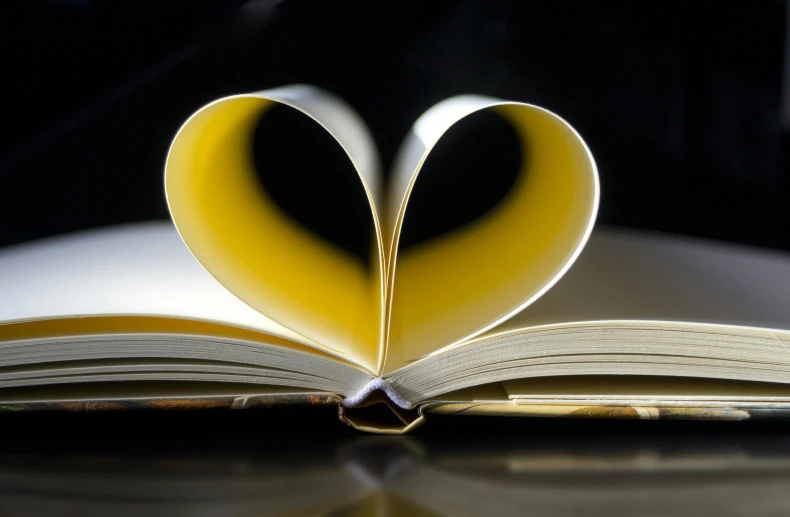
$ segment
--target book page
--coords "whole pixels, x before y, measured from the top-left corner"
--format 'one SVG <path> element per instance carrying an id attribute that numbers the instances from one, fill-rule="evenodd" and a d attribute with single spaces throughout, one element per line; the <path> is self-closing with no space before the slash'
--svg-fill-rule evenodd
<path id="1" fill-rule="evenodd" d="M 397 392 L 412 402 L 466 387 L 493 382 L 551 376 L 616 375 L 690 377 L 775 383 L 788 383 L 790 323 L 786 308 L 790 305 L 790 258 L 785 254 L 711 242 L 630 231 L 597 229 L 572 269 L 540 299 L 509 320 L 475 338 L 421 358 L 387 377 Z"/>
<path id="2" fill-rule="evenodd" d="M 790 257 L 784 254 L 719 243 L 618 229 L 596 229 L 587 246 L 567 275 L 539 300 L 516 316 L 490 331 L 491 335 L 517 329 L 557 323 L 622 320 L 687 322 L 746 326 L 790 330 Z"/>
<path id="3" fill-rule="evenodd" d="M 333 353 L 375 372 L 383 352 L 383 307 L 384 299 L 383 256 L 380 243 L 376 200 L 380 195 L 375 148 L 362 121 L 345 103 L 323 91 L 309 86 L 291 86 L 252 94 L 227 97 L 203 107 L 182 126 L 171 147 L 166 164 L 165 183 L 170 211 L 178 231 L 193 254 L 218 281 L 255 310 Z M 338 203 L 358 202 L 370 208 L 371 233 L 375 233 L 367 262 L 361 260 L 329 242 L 321 239 L 308 228 L 298 223 L 276 203 L 260 179 L 258 169 L 272 166 L 264 155 L 258 163 L 253 156 L 253 139 L 257 126 L 275 109 L 293 110 L 325 128 L 347 155 L 347 169 L 341 172 L 359 176 L 366 199 L 337 199 Z M 305 174 L 301 170 L 274 170 L 270 174 L 294 175 Z"/>
<path id="4" fill-rule="evenodd" d="M 390 256 L 390 314 L 386 371 L 392 372 L 408 362 L 479 334 L 534 302 L 556 282 L 571 265 L 586 241 L 595 219 L 598 201 L 598 182 L 595 164 L 587 147 L 570 125 L 552 113 L 534 106 L 477 96 L 459 96 L 439 103 L 418 119 L 404 145 L 394 170 L 390 202 L 400 209 L 389 211 L 389 219 L 395 218 Z M 465 117 L 482 110 L 489 110 L 505 120 L 515 133 L 514 144 L 520 146 L 520 161 L 517 179 L 505 198 L 484 216 L 447 234 L 402 251 L 398 249 L 399 231 L 408 212 L 408 200 L 412 189 L 420 189 L 420 178 L 431 174 L 431 151 L 445 132 L 466 122 Z"/>
<path id="5" fill-rule="evenodd" d="M 249 329 L 294 341 L 314 345 L 310 341 L 255 311 L 217 283 L 191 255 L 170 222 L 152 222 L 84 232 L 11 247 L 0 253 L 0 291 L 3 301 L 0 305 L 0 336 L 19 339 L 10 324 L 14 322 L 75 318 L 83 321 L 93 316 L 150 316 L 213 322 Z M 109 332 L 111 327 L 101 327 Z"/>
<path id="6" fill-rule="evenodd" d="M 790 386 L 779 384 L 685 377 L 629 376 L 628 375 L 610 376 L 550 377 L 512 380 L 499 383 L 507 394 L 509 399 L 528 399 L 535 402 L 546 401 L 570 401 L 589 400 L 624 402 L 635 400 L 640 402 L 653 401 L 723 403 L 735 401 L 790 401 Z"/>

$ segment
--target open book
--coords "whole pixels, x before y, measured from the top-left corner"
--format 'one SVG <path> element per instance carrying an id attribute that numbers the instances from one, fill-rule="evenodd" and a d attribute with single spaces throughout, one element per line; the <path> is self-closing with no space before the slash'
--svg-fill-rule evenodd
<path id="1" fill-rule="evenodd" d="M 402 432 L 421 424 L 426 413 L 568 414 L 659 418 L 663 416 L 740 418 L 790 409 L 790 259 L 771 253 L 623 231 L 593 231 L 600 192 L 595 163 L 585 143 L 570 125 L 547 110 L 530 105 L 471 95 L 450 98 L 430 108 L 412 125 L 384 186 L 371 136 L 359 116 L 342 101 L 312 86 L 291 86 L 217 100 L 190 116 L 174 138 L 165 167 L 165 189 L 173 223 L 142 224 L 93 231 L 10 248 L 0 253 L 0 402 L 11 408 L 80 407 L 85 404 L 157 407 L 244 407 L 295 402 L 340 404 L 342 420 L 369 431 Z M 297 116 L 338 145 L 347 174 L 358 176 L 358 189 L 336 204 L 364 208 L 359 240 L 337 244 L 299 221 L 273 195 L 278 178 L 303 174 L 253 145 L 277 133 L 276 115 L 285 111 Z M 427 202 L 450 206 L 454 200 L 426 198 L 420 191 L 432 181 L 432 159 L 452 132 L 479 123 L 483 115 L 506 125 L 517 164 L 504 194 L 489 211 L 459 226 L 437 230 L 423 218 L 409 216 Z M 381 423 L 359 408 L 382 402 L 394 410 L 394 421 Z M 483 167 L 481 183 L 498 174 Z"/>

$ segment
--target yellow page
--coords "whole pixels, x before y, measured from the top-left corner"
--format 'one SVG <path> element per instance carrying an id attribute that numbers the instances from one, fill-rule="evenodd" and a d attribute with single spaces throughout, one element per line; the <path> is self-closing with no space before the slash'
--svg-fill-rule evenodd
<path id="1" fill-rule="evenodd" d="M 477 96 L 461 96 L 439 103 L 419 118 L 401 150 L 386 208 L 382 202 L 372 143 L 360 119 L 341 101 L 313 87 L 294 86 L 252 94 L 228 97 L 209 104 L 193 115 L 178 132 L 167 159 L 165 183 L 169 206 L 177 229 L 193 254 L 218 281 L 255 310 L 329 352 L 360 365 L 374 373 L 393 370 L 413 360 L 477 335 L 527 306 L 553 285 L 573 262 L 588 237 L 597 210 L 598 184 L 595 164 L 584 142 L 566 122 L 542 108 Z M 377 235 L 368 266 L 346 252 L 318 238 L 280 208 L 257 176 L 257 167 L 267 167 L 253 161 L 252 144 L 255 128 L 273 107 L 295 109 L 324 127 L 346 151 L 350 165 L 364 185 Z M 451 126 L 464 123 L 465 116 L 488 109 L 514 127 L 523 157 L 516 184 L 503 202 L 482 219 L 400 254 L 397 244 L 411 191 L 419 187 L 418 174 L 430 174 L 430 150 Z M 277 174 L 300 174 L 285 169 Z M 381 225 L 378 214 L 386 214 Z"/>
<path id="2" fill-rule="evenodd" d="M 405 142 L 394 170 L 388 215 L 390 239 L 389 296 L 390 311 L 386 372 L 391 372 L 414 360 L 478 334 L 506 319 L 537 299 L 565 273 L 585 244 L 593 225 L 597 209 L 599 190 L 596 166 L 588 148 L 570 125 L 552 113 L 534 106 L 477 96 L 459 96 L 439 103 L 419 118 Z M 398 249 L 398 241 L 411 190 L 420 188 L 420 175 L 430 174 L 431 150 L 445 132 L 455 124 L 463 124 L 466 116 L 481 110 L 491 110 L 509 123 L 519 137 L 522 159 L 517 181 L 505 199 L 484 217 L 448 234 L 423 243 L 402 253 Z"/>
<path id="3" fill-rule="evenodd" d="M 194 255 L 219 282 L 257 311 L 332 353 L 362 366 L 372 372 L 377 371 L 383 347 L 384 260 L 378 234 L 374 241 L 369 267 L 345 251 L 319 239 L 307 229 L 299 225 L 274 202 L 257 176 L 252 150 L 253 133 L 258 123 L 275 106 L 296 110 L 323 126 L 347 152 L 349 172 L 358 174 L 365 188 L 377 234 L 379 229 L 374 199 L 379 195 L 378 169 L 372 141 L 359 117 L 341 101 L 315 88 L 304 86 L 293 86 L 251 94 L 223 98 L 202 108 L 183 125 L 172 144 L 166 165 L 165 184 L 169 207 L 178 231 Z M 282 170 L 277 174 L 301 174 L 299 170 Z"/>

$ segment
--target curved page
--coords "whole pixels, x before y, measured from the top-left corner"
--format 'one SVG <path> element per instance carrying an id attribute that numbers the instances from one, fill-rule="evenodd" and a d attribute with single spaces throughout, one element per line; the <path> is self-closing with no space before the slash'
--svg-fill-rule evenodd
<path id="1" fill-rule="evenodd" d="M 589 243 L 572 269 L 553 289 L 527 310 L 488 332 L 485 337 L 546 325 L 588 322 L 611 323 L 615 324 L 634 321 L 682 323 L 780 330 L 790 330 L 790 256 L 774 251 L 752 249 L 746 246 L 617 228 L 599 228 L 594 231 Z"/>
<path id="2" fill-rule="evenodd" d="M 169 319 L 173 323 L 163 331 L 190 333 L 203 325 L 176 322 L 185 320 L 211 322 L 247 329 L 311 345 L 316 345 L 260 314 L 231 294 L 214 280 L 189 253 L 170 222 L 156 222 L 90 231 L 12 247 L 0 254 L 0 290 L 7 303 L 0 304 L 0 338 L 5 340 L 99 332 L 114 333 L 140 330 L 152 332 L 158 328 L 151 318 L 143 318 L 130 325 L 128 318 L 118 320 L 118 316 L 144 316 Z M 93 318 L 110 315 L 116 318 Z"/>
<path id="3" fill-rule="evenodd" d="M 337 355 L 373 371 L 377 370 L 382 355 L 383 337 L 383 263 L 375 204 L 379 189 L 378 170 L 372 141 L 360 118 L 341 101 L 318 89 L 306 86 L 293 86 L 220 99 L 199 110 L 180 129 L 171 147 L 166 164 L 165 183 L 169 207 L 178 231 L 194 255 L 218 281 L 260 313 Z M 253 158 L 253 140 L 256 129 L 273 109 L 293 109 L 321 125 L 348 154 L 347 172 L 360 175 L 371 211 L 373 236 L 369 260 L 363 261 L 318 236 L 292 218 L 270 195 L 256 168 L 269 166 L 265 156 L 257 163 Z M 274 174 L 307 174 L 299 170 L 275 170 Z M 359 200 L 338 199 L 337 203 L 359 202 Z M 309 152 L 309 142 L 305 142 L 305 152 Z"/>
<path id="4" fill-rule="evenodd" d="M 389 301 L 390 314 L 386 371 L 391 372 L 409 362 L 478 334 L 506 319 L 537 299 L 565 273 L 585 244 L 593 225 L 597 209 L 599 191 L 596 167 L 589 150 L 574 129 L 559 117 L 539 107 L 478 96 L 459 96 L 439 103 L 418 119 L 402 148 L 393 173 L 387 234 L 391 237 L 389 279 L 391 287 Z M 421 177 L 431 174 L 431 151 L 450 126 L 466 123 L 465 117 L 482 110 L 493 112 L 510 124 L 521 147 L 521 156 L 517 179 L 505 198 L 483 217 L 452 232 L 403 251 L 398 249 L 399 237 L 412 191 L 420 188 Z"/>

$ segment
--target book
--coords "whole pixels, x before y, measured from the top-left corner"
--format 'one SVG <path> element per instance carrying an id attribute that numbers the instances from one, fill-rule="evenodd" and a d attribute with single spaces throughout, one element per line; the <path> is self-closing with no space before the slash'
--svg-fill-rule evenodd
<path id="1" fill-rule="evenodd" d="M 689 239 L 594 226 L 599 200 L 598 174 L 593 156 L 579 134 L 559 116 L 533 105 L 474 95 L 457 96 L 437 103 L 416 120 L 397 154 L 385 185 L 373 139 L 361 118 L 346 102 L 314 86 L 298 85 L 217 99 L 192 115 L 176 134 L 165 163 L 164 187 L 172 220 L 88 231 L 8 248 L 0 253 L 0 406 L 6 409 L 239 408 L 285 404 L 338 404 L 342 421 L 368 432 L 404 433 L 422 424 L 429 413 L 642 418 L 776 418 L 790 410 L 790 317 L 790 259 L 782 254 Z M 483 214 L 457 225 L 433 224 L 420 206 L 433 202 L 437 219 L 454 200 L 430 199 L 436 155 L 455 152 L 445 145 L 450 134 L 481 123 L 484 115 L 505 125 L 515 164 L 503 195 Z M 340 151 L 338 180 L 352 178 L 357 189 L 323 190 L 335 179 L 288 167 L 309 154 L 276 145 L 278 112 L 295 116 Z M 355 238 L 329 239 L 332 228 L 315 231 L 274 195 L 283 177 L 297 187 L 305 203 L 333 193 L 328 206 L 353 207 L 348 225 Z M 469 161 L 453 162 L 455 175 L 477 167 L 480 197 L 497 172 Z M 319 188 L 300 178 L 321 178 Z"/>

